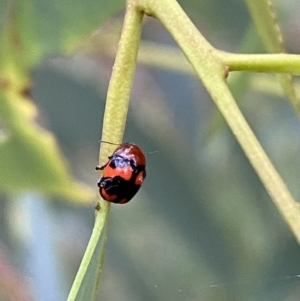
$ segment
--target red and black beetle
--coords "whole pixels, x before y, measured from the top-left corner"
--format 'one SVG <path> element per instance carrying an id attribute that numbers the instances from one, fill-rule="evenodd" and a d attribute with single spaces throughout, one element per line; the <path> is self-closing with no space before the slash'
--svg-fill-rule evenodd
<path id="1" fill-rule="evenodd" d="M 110 157 L 107 163 L 101 166 L 97 166 L 95 170 L 103 170 L 103 175 L 98 182 L 99 192 L 102 198 L 107 201 L 115 203 L 122 204 L 129 202 L 139 189 L 145 180 L 146 174 L 145 165 L 146 167 L 146 159 L 142 150 L 136 145 L 132 143 L 124 143 L 118 147 Z"/>

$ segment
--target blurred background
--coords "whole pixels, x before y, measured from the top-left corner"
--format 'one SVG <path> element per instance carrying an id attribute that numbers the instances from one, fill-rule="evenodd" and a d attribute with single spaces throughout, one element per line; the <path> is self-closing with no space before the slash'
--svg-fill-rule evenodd
<path id="1" fill-rule="evenodd" d="M 300 252 L 298 245 L 242 151 L 202 85 L 190 69 L 172 38 L 157 20 L 146 17 L 124 140 L 138 144 L 145 152 L 159 151 L 147 156 L 147 177 L 143 186 L 131 202 L 125 205 L 112 205 L 110 217 L 106 258 L 99 291 L 99 300 L 145 301 L 176 300 L 269 301 L 291 301 L 300 299 Z M 61 153 L 73 177 L 93 191 L 94 197 L 84 203 L 75 202 L 70 198 L 50 197 L 32 189 L 15 193 L 0 192 L 0 301 L 29 300 L 57 301 L 66 299 L 93 228 L 94 208 L 97 198 L 97 173 L 93 170 L 97 164 L 106 93 L 124 16 L 124 3 L 117 0 L 113 6 L 107 1 L 101 1 L 101 6 L 90 0 L 103 14 L 80 45 L 67 55 L 56 49 L 50 42 L 63 35 L 64 23 L 55 13 L 60 10 L 66 17 L 73 13 L 70 7 L 59 2 L 54 5 L 39 1 L 31 1 L 36 9 L 35 19 L 47 17 L 52 23 L 44 40 L 49 42 L 46 54 L 31 70 L 32 89 L 28 92 L 38 110 L 35 121 L 41 126 L 54 134 Z M 295 198 L 299 200 L 300 154 L 299 122 L 295 112 L 282 93 L 275 75 L 243 72 L 229 75 L 228 81 L 241 110 Z M 200 31 L 216 47 L 226 51 L 252 53 L 265 52 L 243 1 L 199 0 L 178 1 Z M 288 53 L 300 53 L 300 6 L 297 0 L 274 1 Z M 157 65 L 151 61 L 167 53 L 175 57 L 174 69 Z M 78 9 L 78 19 L 70 19 L 68 23 L 75 27 L 89 17 L 87 7 L 80 5 Z M 20 173 L 16 166 L 11 172 Z M 2 25 L 7 16 L 2 14 Z M 26 10 L 26 1 L 21 8 Z"/>

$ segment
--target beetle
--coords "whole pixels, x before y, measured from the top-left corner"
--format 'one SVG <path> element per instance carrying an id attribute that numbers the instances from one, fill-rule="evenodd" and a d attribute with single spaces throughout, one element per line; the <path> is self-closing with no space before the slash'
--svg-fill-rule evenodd
<path id="1" fill-rule="evenodd" d="M 137 192 L 145 180 L 146 174 L 146 160 L 145 155 L 141 149 L 136 144 L 130 143 L 123 143 L 114 151 L 112 155 L 108 157 L 108 162 L 101 166 L 97 166 L 95 170 L 103 170 L 103 175 L 99 180 L 97 184 L 99 188 L 99 192 L 102 198 L 105 200 L 113 203 L 124 204 L 130 201 Z"/>

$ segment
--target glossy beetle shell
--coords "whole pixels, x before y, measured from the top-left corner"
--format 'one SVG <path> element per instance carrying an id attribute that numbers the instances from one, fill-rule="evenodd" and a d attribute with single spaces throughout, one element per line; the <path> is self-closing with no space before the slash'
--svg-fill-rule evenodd
<path id="1" fill-rule="evenodd" d="M 146 176 L 146 172 L 145 168 L 146 164 L 146 159 L 142 150 L 136 145 L 132 143 L 124 143 L 114 151 L 114 153 L 108 158 L 108 162 L 102 166 L 95 168 L 98 169 L 103 170 L 103 176 L 98 182 L 99 191 L 102 198 L 110 202 L 122 204 L 129 202 L 137 192 L 144 181 Z"/>

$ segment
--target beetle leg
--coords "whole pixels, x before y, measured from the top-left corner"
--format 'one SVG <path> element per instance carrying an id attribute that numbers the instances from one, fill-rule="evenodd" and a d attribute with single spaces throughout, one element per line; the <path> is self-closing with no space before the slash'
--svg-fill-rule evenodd
<path id="1" fill-rule="evenodd" d="M 95 168 L 95 170 L 105 170 L 103 169 L 107 166 L 107 162 L 106 164 L 99 166 L 98 164 Z"/>

